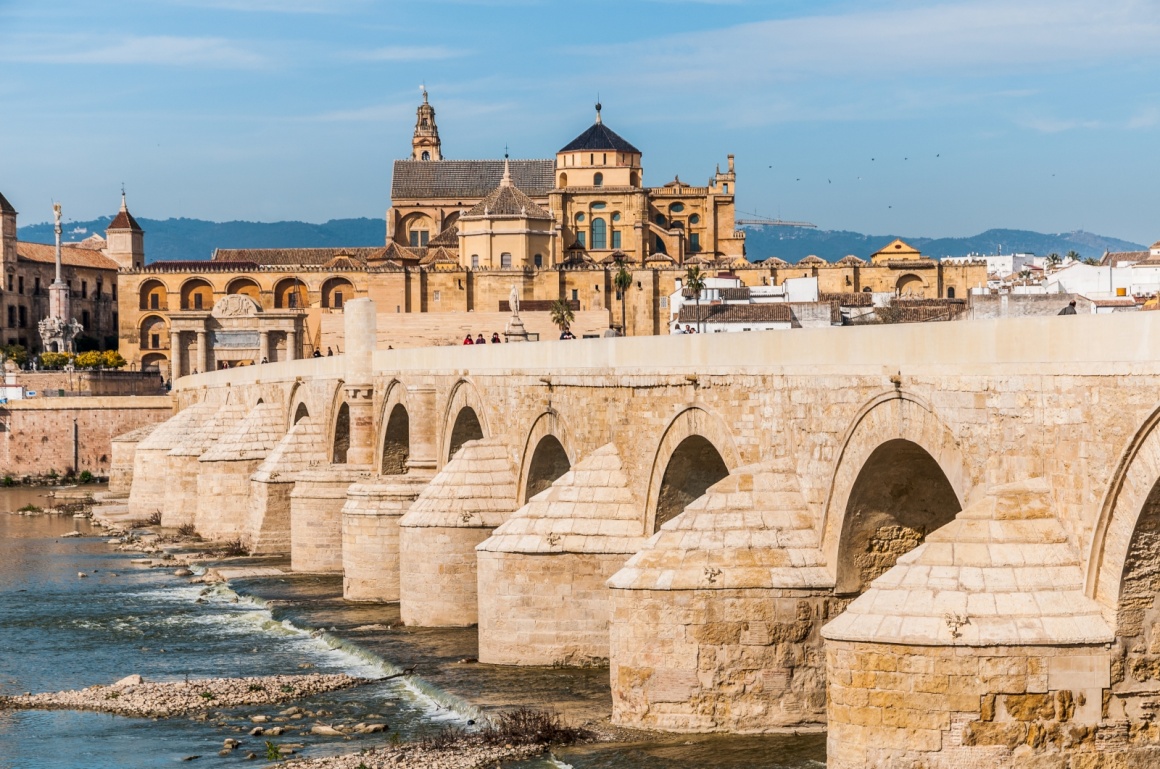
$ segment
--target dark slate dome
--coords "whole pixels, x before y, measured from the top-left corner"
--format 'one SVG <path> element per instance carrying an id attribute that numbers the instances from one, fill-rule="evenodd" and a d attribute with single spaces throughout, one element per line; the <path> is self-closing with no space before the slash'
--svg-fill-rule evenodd
<path id="1" fill-rule="evenodd" d="M 560 153 L 576 151 L 612 151 L 641 154 L 633 145 L 603 124 L 600 116 L 598 104 L 596 122 L 589 128 L 560 150 Z"/>

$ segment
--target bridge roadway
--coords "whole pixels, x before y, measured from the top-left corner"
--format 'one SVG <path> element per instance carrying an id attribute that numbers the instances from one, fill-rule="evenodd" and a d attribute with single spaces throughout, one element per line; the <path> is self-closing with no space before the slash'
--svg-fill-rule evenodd
<path id="1" fill-rule="evenodd" d="M 289 552 L 294 570 L 344 573 L 345 596 L 351 601 L 399 601 L 405 623 L 425 626 L 478 625 L 481 662 L 504 664 L 609 664 L 616 723 L 675 731 L 757 732 L 825 725 L 831 767 L 1061 767 L 1095 757 L 1108 767 L 1158 760 L 1160 699 L 1160 313 L 1148 313 L 402 350 L 373 350 L 375 312 L 370 300 L 355 300 L 345 310 L 347 354 L 201 374 L 174 383 L 181 411 L 135 445 L 129 505 L 143 515 L 160 510 L 167 525 L 191 524 L 206 538 L 241 539 L 256 552 Z"/>

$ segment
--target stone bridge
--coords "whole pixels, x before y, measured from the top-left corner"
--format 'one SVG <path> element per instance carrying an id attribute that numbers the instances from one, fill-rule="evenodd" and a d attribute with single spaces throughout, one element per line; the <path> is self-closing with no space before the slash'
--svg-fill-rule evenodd
<path id="1" fill-rule="evenodd" d="M 256 553 L 289 553 L 293 570 L 342 573 L 347 600 L 399 602 L 407 625 L 478 625 L 480 662 L 523 665 L 609 665 L 616 723 L 663 730 L 753 732 L 826 726 L 830 767 L 1065 767 L 1085 756 L 1107 767 L 1159 758 L 1160 671 L 1160 313 L 1038 318 L 832 329 L 375 351 L 374 304 L 359 299 L 346 305 L 347 355 L 204 373 L 175 383 L 181 411 L 136 444 L 129 506 L 220 540 L 241 540 Z"/>

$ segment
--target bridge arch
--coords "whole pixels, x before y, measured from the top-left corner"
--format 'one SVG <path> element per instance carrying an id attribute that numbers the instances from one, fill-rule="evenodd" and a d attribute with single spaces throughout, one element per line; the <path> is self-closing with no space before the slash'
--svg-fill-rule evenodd
<path id="1" fill-rule="evenodd" d="M 491 433 L 486 418 L 482 400 L 475 385 L 467 379 L 460 379 L 453 388 L 443 420 L 444 429 L 441 443 L 440 466 L 447 463 L 465 442 L 488 437 Z"/>
<path id="2" fill-rule="evenodd" d="M 565 474 L 575 462 L 576 456 L 572 448 L 573 444 L 565 423 L 554 409 L 550 408 L 537 417 L 525 442 L 517 490 L 519 497 L 516 502 L 521 506 L 537 494 L 550 487 L 553 482 Z"/>
<path id="3" fill-rule="evenodd" d="M 379 423 L 378 458 L 377 465 L 381 475 L 398 475 L 407 473 L 407 461 L 410 455 L 410 412 L 406 394 L 406 388 L 399 380 L 393 380 L 388 386 L 380 414 Z"/>
<path id="4" fill-rule="evenodd" d="M 721 418 L 700 406 L 689 406 L 676 415 L 667 426 L 654 454 L 645 510 L 645 533 L 650 535 L 658 530 L 664 523 L 680 514 L 686 505 L 704 493 L 707 488 L 723 478 L 741 464 L 740 456 L 728 427 Z"/>
<path id="5" fill-rule="evenodd" d="M 1100 604 L 1118 638 L 1137 636 L 1144 616 L 1153 612 L 1160 583 L 1148 567 L 1147 557 L 1160 549 L 1160 428 L 1160 407 L 1151 413 L 1129 442 L 1114 470 L 1093 533 L 1089 552 L 1086 594 Z"/>
<path id="6" fill-rule="evenodd" d="M 835 464 L 822 526 L 823 551 L 837 579 L 837 593 L 860 593 L 868 582 L 894 564 L 898 556 L 918 545 L 927 534 L 951 521 L 970 499 L 976 484 L 953 433 L 935 414 L 931 406 L 916 395 L 902 391 L 890 391 L 871 400 L 860 411 L 848 429 Z"/>

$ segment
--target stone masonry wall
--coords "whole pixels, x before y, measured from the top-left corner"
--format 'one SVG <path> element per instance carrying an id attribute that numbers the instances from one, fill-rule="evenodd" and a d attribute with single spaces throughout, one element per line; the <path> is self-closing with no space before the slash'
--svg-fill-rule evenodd
<path id="1" fill-rule="evenodd" d="M 404 625 L 424 627 L 460 627 L 474 625 L 478 622 L 476 558 L 475 547 L 490 536 L 492 528 L 423 527 L 400 529 L 400 550 L 410 556 L 401 560 L 400 587 L 400 606 Z"/>
<path id="2" fill-rule="evenodd" d="M 397 475 L 384 477 L 369 483 L 354 484 L 348 489 L 346 501 L 342 510 L 342 552 L 344 581 L 343 596 L 346 601 L 398 602 L 400 596 L 399 521 L 425 485 L 430 479 L 430 475 Z"/>
<path id="3" fill-rule="evenodd" d="M 807 591 L 745 589 L 665 591 L 613 590 L 612 632 L 613 722 L 677 732 L 717 732 L 723 724 L 737 732 L 763 732 L 782 727 L 824 724 L 826 700 L 820 627 L 841 608 L 842 601 Z"/>
<path id="4" fill-rule="evenodd" d="M 479 660 L 484 663 L 518 665 L 590 665 L 607 663 L 609 646 L 609 623 L 611 591 L 605 583 L 628 560 L 625 554 L 533 554 L 478 551 L 479 585 L 488 587 L 479 592 Z"/>
<path id="5" fill-rule="evenodd" d="M 309 572 L 340 573 L 342 569 L 342 510 L 346 500 L 347 490 L 352 483 L 366 480 L 370 474 L 337 466 L 331 466 L 327 469 L 304 471 L 297 475 L 291 497 L 290 517 L 291 549 L 291 567 L 294 571 Z"/>
<path id="6" fill-rule="evenodd" d="M 0 476 L 10 475 L 16 478 L 55 471 L 62 474 L 74 469 L 74 421 L 77 428 L 77 473 L 87 471 L 100 476 L 107 476 L 112 466 L 112 439 L 139 427 L 164 421 L 173 414 L 173 401 L 167 396 L 152 397 L 89 397 L 37 399 L 10 402 L 0 407 Z"/>

